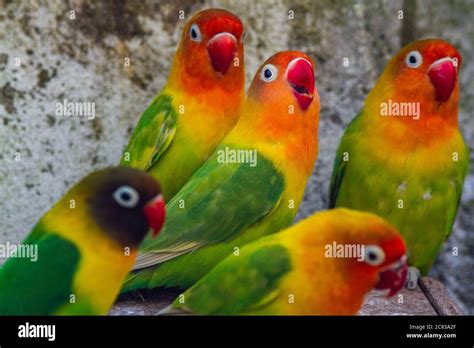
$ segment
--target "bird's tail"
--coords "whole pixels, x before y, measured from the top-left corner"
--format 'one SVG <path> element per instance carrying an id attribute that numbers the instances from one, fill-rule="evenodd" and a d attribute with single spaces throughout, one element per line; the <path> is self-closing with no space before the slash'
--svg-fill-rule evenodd
<path id="1" fill-rule="evenodd" d="M 192 315 L 192 314 L 184 309 L 180 308 L 174 308 L 173 305 L 169 305 L 158 312 L 155 314 L 158 316 L 166 315 L 167 316 L 175 316 Z"/>
<path id="2" fill-rule="evenodd" d="M 126 278 L 123 284 L 122 288 L 120 292 L 123 293 L 134 290 L 144 289 L 148 288 L 154 272 L 156 269 L 152 267 L 146 268 L 135 271 L 130 272 Z"/>

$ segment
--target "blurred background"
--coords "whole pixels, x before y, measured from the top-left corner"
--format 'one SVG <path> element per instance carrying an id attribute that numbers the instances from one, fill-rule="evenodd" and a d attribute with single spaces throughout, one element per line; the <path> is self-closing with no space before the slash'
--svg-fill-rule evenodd
<path id="1" fill-rule="evenodd" d="M 327 206 L 328 184 L 337 145 L 345 127 L 356 114 L 387 61 L 406 43 L 423 38 L 435 37 L 451 41 L 462 53 L 460 128 L 470 148 L 471 164 L 454 230 L 431 274 L 442 281 L 467 313 L 474 314 L 474 154 L 474 65 L 473 61 L 474 47 L 474 2 L 468 0 L 448 1 L 420 0 L 360 1 L 248 0 L 138 1 L 124 0 L 84 1 L 32 1 L 0 0 L 0 243 L 19 243 L 42 215 L 74 182 L 94 169 L 117 164 L 133 127 L 144 109 L 164 85 L 184 21 L 179 19 L 179 11 L 183 10 L 187 19 L 196 11 L 211 7 L 225 8 L 237 14 L 246 25 L 245 58 L 248 84 L 257 68 L 264 60 L 277 51 L 290 49 L 301 50 L 311 55 L 317 62 L 317 84 L 322 104 L 319 137 L 320 153 L 298 217 L 304 217 Z M 96 118 L 55 116 L 55 105 L 64 101 L 95 103 Z M 130 67 L 123 65 L 126 58 L 130 58 Z M 344 57 L 349 59 L 349 66 L 343 66 Z M 458 248 L 458 255 L 453 255 L 453 247 Z"/>

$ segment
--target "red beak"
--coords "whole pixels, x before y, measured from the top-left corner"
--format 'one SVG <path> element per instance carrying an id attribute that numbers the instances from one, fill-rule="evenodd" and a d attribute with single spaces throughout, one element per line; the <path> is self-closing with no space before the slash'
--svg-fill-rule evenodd
<path id="1" fill-rule="evenodd" d="M 456 80 L 457 72 L 453 59 L 449 58 L 443 58 L 434 62 L 430 67 L 428 71 L 428 75 L 430 80 L 434 87 L 436 95 L 436 100 L 441 103 L 442 103 L 448 100 L 454 88 Z"/>
<path id="2" fill-rule="evenodd" d="M 144 213 L 148 222 L 149 227 L 153 230 L 153 236 L 156 237 L 160 231 L 164 223 L 165 217 L 165 204 L 162 195 L 160 194 L 153 199 L 145 205 L 144 209 Z"/>
<path id="3" fill-rule="evenodd" d="M 302 110 L 306 110 L 312 102 L 313 98 L 313 94 L 315 86 L 315 78 L 312 65 L 306 60 L 302 58 L 297 58 L 290 62 L 288 66 L 286 78 L 293 90 L 293 94 L 294 94 Z"/>
<path id="4" fill-rule="evenodd" d="M 225 74 L 227 71 L 235 56 L 237 49 L 237 41 L 234 35 L 227 32 L 223 32 L 213 36 L 209 41 L 207 45 L 207 49 L 211 60 L 211 63 L 215 71 Z"/>
<path id="5" fill-rule="evenodd" d="M 375 287 L 377 289 L 388 289 L 390 290 L 387 297 L 391 297 L 401 290 L 405 284 L 407 276 L 408 271 L 408 267 L 405 254 L 397 261 L 385 267 L 381 271 L 379 275 L 380 278 L 378 282 Z"/>

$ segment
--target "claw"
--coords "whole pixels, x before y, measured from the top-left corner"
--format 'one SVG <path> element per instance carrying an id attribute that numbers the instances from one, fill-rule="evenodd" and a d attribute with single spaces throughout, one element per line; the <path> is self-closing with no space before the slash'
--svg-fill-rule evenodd
<path id="1" fill-rule="evenodd" d="M 421 275 L 420 271 L 415 267 L 409 267 L 408 270 L 408 274 L 406 282 L 406 288 L 410 290 L 414 290 L 416 289 L 418 285 L 418 281 Z"/>

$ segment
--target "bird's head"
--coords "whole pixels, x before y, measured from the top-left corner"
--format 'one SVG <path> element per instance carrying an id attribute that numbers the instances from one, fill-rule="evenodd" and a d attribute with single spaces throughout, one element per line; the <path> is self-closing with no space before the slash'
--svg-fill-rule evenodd
<path id="1" fill-rule="evenodd" d="M 426 39 L 409 44 L 400 50 L 387 65 L 372 93 L 386 100 L 391 99 L 395 102 L 410 102 L 421 103 L 421 112 L 427 115 L 440 114 L 444 111 L 449 111 L 457 107 L 459 96 L 459 84 L 458 73 L 461 66 L 462 59 L 460 54 L 455 47 L 445 41 L 436 39 Z"/>
<path id="2" fill-rule="evenodd" d="M 114 240 L 124 246 L 135 247 L 139 245 L 150 229 L 156 237 L 164 223 L 165 213 L 165 205 L 160 192 L 160 187 L 156 180 L 145 172 L 125 167 L 114 167 L 97 171 L 82 179 L 69 194 L 70 197 L 82 197 L 88 212 L 97 226 Z"/>
<path id="3" fill-rule="evenodd" d="M 276 54 L 265 61 L 257 71 L 249 88 L 247 99 L 238 124 L 231 135 L 238 142 L 238 138 L 247 137 L 249 141 L 265 143 L 278 144 L 281 155 L 277 161 L 285 161 L 292 170 L 307 174 L 312 170 L 317 154 L 317 138 L 319 119 L 320 102 L 317 90 L 315 86 L 314 62 L 308 55 L 297 51 L 284 51 Z"/>
<path id="4" fill-rule="evenodd" d="M 327 269 L 334 267 L 338 274 L 334 278 L 339 278 L 353 289 L 354 294 L 364 295 L 368 291 L 374 288 L 388 291 L 388 296 L 394 296 L 405 284 L 408 269 L 407 264 L 405 243 L 400 234 L 395 228 L 382 218 L 370 213 L 356 211 L 342 208 L 337 208 L 324 213 L 327 220 L 326 225 L 328 229 L 325 235 L 325 259 L 328 263 Z"/>
<path id="5" fill-rule="evenodd" d="M 269 58 L 258 70 L 253 80 L 249 90 L 249 97 L 259 101 L 271 107 L 280 107 L 286 110 L 292 109 L 297 114 L 304 115 L 307 111 L 310 113 L 319 107 L 319 99 L 315 85 L 315 76 L 314 71 L 315 65 L 312 59 L 304 53 L 296 51 L 284 51 L 276 54 Z"/>
<path id="6" fill-rule="evenodd" d="M 209 9 L 197 12 L 185 25 L 181 37 L 173 68 L 173 72 L 178 74 L 178 79 L 181 79 L 181 84 L 188 88 L 210 88 L 217 85 L 223 88 L 243 88 L 244 78 L 243 43 L 244 30 L 243 25 L 239 18 L 231 12 L 220 9 Z"/>

